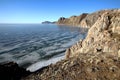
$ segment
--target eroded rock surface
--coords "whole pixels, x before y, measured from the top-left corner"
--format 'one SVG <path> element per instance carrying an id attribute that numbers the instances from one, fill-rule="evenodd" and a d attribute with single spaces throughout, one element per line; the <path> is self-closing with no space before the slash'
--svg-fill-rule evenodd
<path id="1" fill-rule="evenodd" d="M 86 13 L 84 13 L 79 16 L 72 16 L 69 18 L 61 17 L 57 22 L 57 24 L 60 24 L 61 26 L 61 24 L 73 26 L 86 28 L 90 28 L 95 24 L 99 17 L 100 17 L 106 12 L 110 13 L 116 9 L 111 9 L 113 10 L 101 10 L 90 14 Z"/>
<path id="2" fill-rule="evenodd" d="M 102 16 L 100 16 L 93 26 L 89 29 L 87 37 L 83 40 L 80 41 L 74 45 L 66 51 L 66 55 L 67 59 L 69 57 L 77 56 L 81 53 L 94 53 L 99 52 L 108 53 L 108 51 L 110 55 L 117 56 L 119 55 L 120 47 L 120 9 L 116 9 L 114 10 L 113 10 L 106 12 L 103 13 Z"/>
<path id="3" fill-rule="evenodd" d="M 56 63 L 57 64 L 52 64 L 39 70 L 40 71 L 35 72 L 32 74 L 22 79 L 23 80 L 119 80 L 120 78 L 120 9 L 114 9 L 112 10 L 106 10 L 100 11 L 95 13 L 98 18 L 93 19 L 94 13 L 89 16 L 90 19 L 89 19 L 87 18 L 85 19 L 89 22 L 87 23 L 85 21 L 85 25 L 89 26 L 90 26 L 87 37 L 83 40 L 81 40 L 70 48 L 66 50 L 66 59 L 63 60 Z M 65 21 L 62 23 L 66 22 L 66 18 L 61 18 L 60 21 Z M 72 19 L 75 20 L 76 16 L 73 16 Z M 94 21 L 88 21 L 91 19 Z M 90 18 L 91 16 L 92 18 L 92 19 Z M 84 21 L 83 18 L 82 21 Z M 98 16 L 97 14 L 98 12 Z M 88 24 L 89 23 L 89 25 Z"/>
<path id="4" fill-rule="evenodd" d="M 64 25 L 77 26 L 82 26 L 80 24 L 83 19 L 89 14 L 86 13 L 84 13 L 79 16 L 72 16 L 69 18 L 62 17 L 58 20 L 57 24 L 62 25 L 60 24 Z"/>
<path id="5" fill-rule="evenodd" d="M 78 57 L 71 58 L 57 62 L 56 64 L 52 64 L 32 74 L 22 79 L 23 80 L 119 80 L 120 78 L 120 60 L 119 58 L 108 55 L 106 57 L 106 54 L 102 53 L 96 53 L 96 55 L 92 54 L 82 54 Z"/>

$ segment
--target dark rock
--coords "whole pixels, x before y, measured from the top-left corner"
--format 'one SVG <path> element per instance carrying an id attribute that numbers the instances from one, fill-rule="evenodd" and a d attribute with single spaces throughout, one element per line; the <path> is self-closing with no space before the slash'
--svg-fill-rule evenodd
<path id="1" fill-rule="evenodd" d="M 19 67 L 17 63 L 13 62 L 10 62 L 6 63 L 0 64 L 0 80 L 20 80 L 21 78 L 26 76 L 30 74 L 30 72 L 28 71 L 26 71 L 26 69 Z"/>
<path id="2" fill-rule="evenodd" d="M 55 24 L 56 22 L 45 21 L 43 22 L 41 23 L 43 24 Z"/>
<path id="3" fill-rule="evenodd" d="M 65 20 L 65 17 L 60 17 L 59 21 L 60 20 Z"/>

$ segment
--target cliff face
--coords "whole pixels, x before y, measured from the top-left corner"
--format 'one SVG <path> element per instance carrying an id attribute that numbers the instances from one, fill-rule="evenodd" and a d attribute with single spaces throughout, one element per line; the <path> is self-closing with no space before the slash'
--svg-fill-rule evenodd
<path id="1" fill-rule="evenodd" d="M 99 52 L 106 53 L 110 53 L 108 54 L 116 56 L 120 55 L 120 9 L 116 9 L 114 10 L 110 10 L 103 12 L 101 16 L 99 16 L 99 17 L 92 26 L 89 30 L 86 39 L 82 40 L 76 44 L 71 47 L 72 48 L 67 49 L 66 53 L 66 57 L 68 58 L 70 57 L 77 56 L 81 53 L 88 53 L 88 52 L 93 54 L 94 53 Z"/>
<path id="2" fill-rule="evenodd" d="M 66 18 L 62 17 L 58 20 L 57 24 L 61 24 L 74 26 L 86 28 L 89 28 L 93 26 L 96 21 L 97 21 L 99 17 L 101 17 L 103 13 L 108 12 L 108 13 L 112 11 L 110 10 L 100 10 L 102 11 L 98 11 L 90 14 L 86 13 L 84 13 L 79 16 L 71 16 L 70 18 Z"/>
<path id="3" fill-rule="evenodd" d="M 63 60 L 56 63 L 57 64 L 52 64 L 30 75 L 22 79 L 23 80 L 116 80 L 114 79 L 119 80 L 120 78 L 120 9 L 116 9 L 112 10 L 105 10 L 101 11 L 88 15 L 83 20 L 82 18 L 83 23 L 85 19 L 88 20 L 88 23 L 84 24 L 90 26 L 87 37 L 83 40 L 81 40 L 70 48 L 66 50 L 66 59 Z M 60 19 L 58 22 L 67 24 L 70 20 L 71 19 L 61 18 Z M 75 15 L 72 19 L 77 21 Z M 97 18 L 93 17 L 95 16 L 99 17 Z M 98 16 L 97 14 L 98 12 Z M 97 15 L 94 15 L 95 14 Z"/>
<path id="4" fill-rule="evenodd" d="M 83 15 L 77 16 L 71 16 L 70 18 L 66 18 L 62 17 L 58 20 L 57 24 L 61 24 L 73 26 L 80 26 L 81 21 L 89 14 L 86 13 L 81 14 Z"/>

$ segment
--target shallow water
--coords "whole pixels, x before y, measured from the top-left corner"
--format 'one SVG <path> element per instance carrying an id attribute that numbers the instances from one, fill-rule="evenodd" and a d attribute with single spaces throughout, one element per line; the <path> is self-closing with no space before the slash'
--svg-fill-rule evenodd
<path id="1" fill-rule="evenodd" d="M 0 24 L 0 62 L 13 61 L 17 62 L 20 66 L 27 68 L 29 70 L 34 71 L 38 69 L 51 63 L 53 63 L 60 60 L 64 58 L 64 56 L 66 48 L 67 48 L 74 44 L 81 39 L 85 38 L 87 30 L 85 29 L 80 28 L 63 26 L 51 25 L 33 24 Z"/>

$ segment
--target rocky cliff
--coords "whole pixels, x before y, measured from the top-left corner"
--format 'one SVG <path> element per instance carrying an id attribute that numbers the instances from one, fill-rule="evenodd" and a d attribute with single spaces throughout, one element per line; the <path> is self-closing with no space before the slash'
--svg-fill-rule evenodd
<path id="1" fill-rule="evenodd" d="M 94 23 L 98 20 L 98 18 L 102 16 L 103 13 L 108 12 L 108 13 L 112 11 L 113 10 L 101 10 L 90 14 L 86 13 L 84 13 L 79 16 L 72 16 L 69 18 L 67 18 L 61 17 L 57 22 L 58 25 L 64 24 L 65 25 L 75 26 L 79 27 L 88 28 L 92 27 Z"/>
<path id="2" fill-rule="evenodd" d="M 106 11 L 100 16 L 99 17 L 91 27 L 88 32 L 88 34 L 86 38 L 87 39 L 81 40 L 77 43 L 78 44 L 72 46 L 71 48 L 67 49 L 66 53 L 66 57 L 68 58 L 70 57 L 77 56 L 81 53 L 89 53 L 91 52 L 92 54 L 97 52 L 108 53 L 111 55 L 117 56 L 120 55 L 120 9 L 116 9 L 114 10 L 110 10 Z"/>
<path id="3" fill-rule="evenodd" d="M 63 60 L 56 63 L 57 64 L 52 64 L 48 66 L 43 68 L 36 72 L 22 79 L 23 80 L 119 80 L 120 78 L 120 9 L 114 9 L 112 10 L 104 10 L 100 11 L 87 15 L 85 14 L 84 18 L 79 19 L 79 20 L 76 20 L 76 16 L 74 16 L 72 17 L 73 21 L 71 21 L 71 22 L 78 21 L 78 22 L 74 22 L 77 24 L 74 24 L 75 25 L 81 25 L 82 22 L 86 21 L 84 25 L 90 28 L 87 36 L 84 40 L 81 40 L 77 43 L 68 49 L 66 51 L 66 59 Z M 58 23 L 61 24 L 61 23 L 66 25 L 67 24 L 72 24 L 74 23 L 67 23 L 71 20 L 62 17 L 62 18 L 59 19 Z M 77 23 L 79 22 L 80 19 L 80 21 L 80 24 Z"/>
<path id="4" fill-rule="evenodd" d="M 79 16 L 71 16 L 70 18 L 66 18 L 62 17 L 58 20 L 57 24 L 61 25 L 65 25 L 76 26 L 80 26 L 81 21 L 89 14 L 86 13 L 84 13 Z"/>

